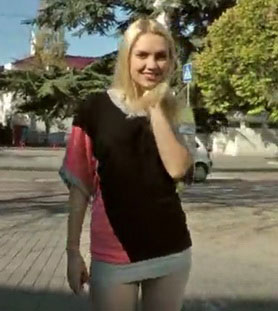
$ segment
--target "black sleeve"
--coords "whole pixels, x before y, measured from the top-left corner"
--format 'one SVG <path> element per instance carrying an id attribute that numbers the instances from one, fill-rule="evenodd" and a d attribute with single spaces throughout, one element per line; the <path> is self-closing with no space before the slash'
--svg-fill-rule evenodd
<path id="1" fill-rule="evenodd" d="M 86 132 L 88 133 L 89 129 L 91 129 L 94 123 L 97 113 L 97 105 L 98 107 L 100 93 L 96 93 L 89 95 L 86 99 L 78 101 L 76 104 L 75 110 L 73 116 L 73 121 L 72 126 L 77 126 L 81 128 Z"/>

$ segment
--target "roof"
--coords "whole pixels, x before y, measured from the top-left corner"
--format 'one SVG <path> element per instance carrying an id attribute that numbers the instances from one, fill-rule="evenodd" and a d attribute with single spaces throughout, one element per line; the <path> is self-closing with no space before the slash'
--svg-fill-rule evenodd
<path id="1" fill-rule="evenodd" d="M 91 57 L 77 56 L 70 55 L 66 55 L 66 62 L 68 66 L 68 67 L 78 69 L 82 69 L 88 65 L 96 61 L 98 58 Z"/>
<path id="2" fill-rule="evenodd" d="M 86 67 L 88 65 L 96 61 L 99 58 L 91 57 L 78 56 L 70 55 L 66 55 L 65 58 L 66 63 L 69 68 L 82 69 Z M 22 69 L 32 65 L 34 58 L 34 56 L 31 56 L 26 58 L 18 60 L 12 63 L 13 66 L 17 69 Z"/>

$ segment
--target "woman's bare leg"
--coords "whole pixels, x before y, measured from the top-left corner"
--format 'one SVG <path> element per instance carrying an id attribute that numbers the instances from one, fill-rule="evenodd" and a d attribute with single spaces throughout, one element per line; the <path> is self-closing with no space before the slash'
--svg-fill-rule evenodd
<path id="1" fill-rule="evenodd" d="M 138 302 L 138 296 L 139 284 L 135 283 L 121 284 L 117 284 L 108 286 L 97 286 L 93 281 L 90 290 L 92 306 L 92 311 L 136 311 L 137 306 Z"/>

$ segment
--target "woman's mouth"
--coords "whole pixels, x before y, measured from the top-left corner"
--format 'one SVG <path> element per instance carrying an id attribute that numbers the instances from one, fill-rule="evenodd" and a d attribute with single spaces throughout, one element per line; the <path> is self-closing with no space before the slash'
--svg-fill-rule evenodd
<path id="1" fill-rule="evenodd" d="M 152 81 L 156 81 L 158 79 L 159 75 L 154 73 L 143 73 L 144 76 L 147 80 Z"/>

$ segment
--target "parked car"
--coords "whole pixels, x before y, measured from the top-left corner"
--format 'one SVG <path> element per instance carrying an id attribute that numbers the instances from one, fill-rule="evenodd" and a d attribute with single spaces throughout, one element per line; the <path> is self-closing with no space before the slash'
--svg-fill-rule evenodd
<path id="1" fill-rule="evenodd" d="M 201 140 L 196 136 L 195 138 L 196 146 L 196 150 L 194 162 L 195 162 L 194 176 L 193 180 L 196 182 L 203 182 L 206 180 L 207 176 L 211 171 L 212 165 L 212 160 L 211 160 L 209 151 Z"/>

